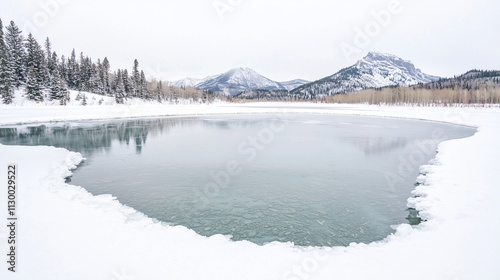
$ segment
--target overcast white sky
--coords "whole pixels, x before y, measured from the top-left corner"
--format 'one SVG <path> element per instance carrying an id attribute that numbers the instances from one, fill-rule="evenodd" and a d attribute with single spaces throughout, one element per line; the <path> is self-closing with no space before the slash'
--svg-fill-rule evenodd
<path id="1" fill-rule="evenodd" d="M 107 56 L 113 69 L 131 68 L 136 57 L 147 75 L 168 80 L 175 80 L 187 77 L 199 78 L 224 72 L 235 67 L 249 67 L 273 80 L 282 81 L 298 78 L 316 80 L 332 74 L 343 68 L 351 65 L 370 51 L 390 53 L 413 62 L 425 73 L 447 77 L 463 73 L 473 68 L 484 69 L 500 69 L 500 1 L 496 0 L 432 0 L 327 0 L 140 0 L 0 0 L 0 17 L 6 26 L 11 19 L 27 33 L 31 31 L 41 44 L 47 36 L 52 40 L 54 51 L 67 56 L 74 47 L 78 53 L 82 51 L 95 60 Z M 346 55 L 342 48 L 354 51 Z M 378 23 L 375 14 L 391 16 L 379 16 Z"/>

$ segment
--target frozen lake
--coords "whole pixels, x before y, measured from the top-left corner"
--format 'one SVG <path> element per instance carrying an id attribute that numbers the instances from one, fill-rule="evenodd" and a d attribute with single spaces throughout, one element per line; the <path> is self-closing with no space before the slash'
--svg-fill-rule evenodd
<path id="1" fill-rule="evenodd" d="M 83 187 L 95 195 L 112 194 L 121 202 L 151 217 L 173 225 L 183 225 L 206 237 L 215 234 L 231 235 L 233 240 L 247 240 L 260 244 L 273 241 L 292 242 L 298 245 L 347 245 L 351 242 L 369 242 L 382 239 L 392 232 L 391 225 L 408 222 L 409 213 L 406 203 L 418 175 L 418 167 L 434 157 L 436 148 L 441 141 L 471 136 L 476 129 L 439 123 L 411 120 L 346 116 L 288 115 L 254 115 L 102 121 L 79 123 L 0 127 L 0 143 L 22 145 L 52 145 L 80 152 L 88 159 L 74 173 L 70 183 Z"/>

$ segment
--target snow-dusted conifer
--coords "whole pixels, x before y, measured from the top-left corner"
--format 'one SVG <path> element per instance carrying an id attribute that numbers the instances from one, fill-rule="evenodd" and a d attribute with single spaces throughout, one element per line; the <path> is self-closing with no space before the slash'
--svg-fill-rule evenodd
<path id="1" fill-rule="evenodd" d="M 36 76 L 39 88 L 41 89 L 44 85 L 48 84 L 46 81 L 47 77 L 46 76 L 47 72 L 46 69 L 44 54 L 41 47 L 31 33 L 29 33 L 25 44 L 27 52 L 26 61 L 26 67 L 31 68 L 36 72 Z"/>
<path id="2" fill-rule="evenodd" d="M 97 70 L 97 66 L 94 64 L 92 64 L 89 68 L 90 73 L 90 77 L 88 82 L 87 85 L 88 91 L 94 93 L 98 94 L 102 94 L 100 90 L 99 89 L 99 79 L 100 81 L 99 75 Z"/>
<path id="3" fill-rule="evenodd" d="M 12 65 L 11 60 L 12 62 L 12 57 L 9 49 L 4 40 L 3 25 L 0 18 L 0 95 L 3 99 L 3 104 L 8 104 L 12 103 L 14 87 L 14 79 Z"/>
<path id="4" fill-rule="evenodd" d="M 123 82 L 122 71 L 120 70 L 118 70 L 116 78 L 115 95 L 115 99 L 116 103 L 121 104 L 125 103 L 124 102 L 125 96 L 125 88 Z"/>
<path id="5" fill-rule="evenodd" d="M 146 99 L 147 95 L 148 96 L 146 84 L 146 79 L 144 71 L 141 70 L 140 79 L 139 93 L 139 97 L 142 99 Z"/>
<path id="6" fill-rule="evenodd" d="M 96 92 L 98 94 L 103 95 L 105 94 L 105 90 L 104 83 L 105 83 L 103 67 L 101 62 L 99 58 L 98 60 L 94 70 L 95 71 L 96 87 L 97 85 Z"/>
<path id="7" fill-rule="evenodd" d="M 54 52 L 52 52 L 52 46 L 50 41 L 48 37 L 47 38 L 45 42 L 45 51 L 46 63 L 49 75 L 51 76 L 55 73 L 54 72 L 58 65 L 58 58 L 56 53 Z"/>
<path id="8" fill-rule="evenodd" d="M 76 58 L 75 50 L 73 48 L 70 58 L 68 60 L 67 71 L 68 87 L 76 90 L 79 84 L 79 67 Z"/>
<path id="9" fill-rule="evenodd" d="M 103 80 L 104 92 L 106 95 L 111 96 L 112 96 L 111 85 L 109 78 L 110 68 L 110 64 L 107 58 L 108 57 L 105 57 L 102 63 Z"/>
<path id="10" fill-rule="evenodd" d="M 60 84 L 59 89 L 60 87 L 60 95 L 61 97 L 60 101 L 60 105 L 66 105 L 69 100 L 70 102 L 70 96 L 66 81 L 65 80 L 62 76 L 59 80 Z"/>
<path id="11" fill-rule="evenodd" d="M 32 65 L 28 70 L 26 92 L 28 99 L 36 101 L 43 101 L 43 94 L 41 89 L 39 80 L 38 73 Z"/>
<path id="12" fill-rule="evenodd" d="M 163 98 L 163 88 L 162 83 L 160 80 L 159 83 L 157 85 L 156 96 L 156 100 L 161 103 Z"/>
<path id="13" fill-rule="evenodd" d="M 123 70 L 122 71 L 122 77 L 125 93 L 125 97 L 131 96 L 132 90 L 130 79 L 128 73 L 129 72 L 125 69 Z"/>
<path id="14" fill-rule="evenodd" d="M 137 59 L 135 59 L 132 73 L 133 91 L 133 96 L 136 97 L 141 97 L 140 91 L 141 83 L 141 75 L 139 71 L 139 63 Z"/>
<path id="15" fill-rule="evenodd" d="M 9 49 L 11 53 L 11 68 L 13 72 L 14 82 L 15 86 L 18 87 L 22 85 L 26 80 L 26 75 L 27 75 L 25 63 L 25 49 L 23 43 L 24 39 L 20 30 L 12 20 L 6 28 L 5 38 L 5 42 Z"/>

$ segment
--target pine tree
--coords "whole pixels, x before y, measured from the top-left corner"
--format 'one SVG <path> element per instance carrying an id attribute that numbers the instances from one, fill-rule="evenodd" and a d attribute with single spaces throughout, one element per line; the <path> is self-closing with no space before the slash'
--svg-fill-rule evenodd
<path id="1" fill-rule="evenodd" d="M 39 61 L 37 61 L 39 58 L 38 53 L 39 55 L 39 46 L 37 42 L 30 32 L 29 33 L 25 43 L 26 53 L 26 65 L 28 70 L 31 67 L 35 68 L 38 67 Z"/>
<path id="2" fill-rule="evenodd" d="M 0 95 L 3 99 L 3 104 L 8 104 L 12 103 L 13 94 L 14 88 L 14 82 L 12 70 L 10 66 L 9 59 L 10 61 L 10 55 L 8 50 L 4 48 L 5 49 L 0 49 Z"/>
<path id="3" fill-rule="evenodd" d="M 49 87 L 51 84 L 51 80 L 52 76 L 56 75 L 61 79 L 65 79 L 65 76 L 59 71 L 60 67 L 59 66 L 60 64 L 58 56 L 56 52 L 53 52 L 50 56 L 50 62 L 52 69 L 49 69 Z"/>
<path id="4" fill-rule="evenodd" d="M 125 91 L 125 96 L 127 97 L 131 96 L 132 89 L 131 87 L 131 83 L 129 77 L 128 72 L 125 68 L 123 71 L 122 69 L 122 75 L 123 83 Z"/>
<path id="5" fill-rule="evenodd" d="M 51 76 L 53 75 L 58 63 L 57 58 L 57 54 L 51 50 L 52 48 L 51 42 L 50 41 L 48 37 L 47 38 L 45 42 L 45 51 L 46 63 L 49 74 Z"/>
<path id="6" fill-rule="evenodd" d="M 3 24 L 1 18 L 0 20 L 0 54 L 1 54 L 8 49 L 5 43 L 3 28 Z"/>
<path id="7" fill-rule="evenodd" d="M 14 77 L 10 62 L 11 57 L 10 56 L 10 51 L 6 48 L 2 48 L 4 49 L 0 49 L 0 97 L 3 97 L 3 103 L 8 104 L 12 103 L 14 92 Z"/>
<path id="8" fill-rule="evenodd" d="M 32 65 L 28 70 L 27 81 L 26 91 L 28 99 L 36 101 L 43 101 L 43 97 L 39 82 L 38 73 Z"/>
<path id="9" fill-rule="evenodd" d="M 70 98 L 69 92 L 66 81 L 61 77 L 61 79 L 59 79 L 60 83 L 60 87 L 59 85 L 60 90 L 60 94 L 61 98 L 60 101 L 60 105 L 66 105 Z"/>
<path id="10" fill-rule="evenodd" d="M 66 82 L 68 78 L 67 73 L 68 73 L 66 59 L 64 55 L 60 57 L 62 58 L 61 59 L 60 62 L 57 63 L 57 67 L 60 74 L 62 78 L 63 78 Z"/>
<path id="11" fill-rule="evenodd" d="M 50 80 L 50 100 L 60 100 L 59 104 L 64 105 L 66 105 L 66 101 L 68 100 L 69 96 L 68 85 L 67 87 L 66 82 L 63 77 L 59 74 L 59 70 L 56 68 L 53 73 Z"/>
<path id="12" fill-rule="evenodd" d="M 105 57 L 102 64 L 103 78 L 104 89 L 104 93 L 109 96 L 113 95 L 112 94 L 111 89 L 111 84 L 109 80 L 110 64 L 107 58 L 108 57 Z"/>
<path id="13" fill-rule="evenodd" d="M 73 48 L 70 58 L 68 59 L 67 72 L 67 79 L 69 88 L 73 89 L 77 89 L 79 85 L 79 67 L 76 58 L 75 50 Z"/>
<path id="14" fill-rule="evenodd" d="M 136 83 L 133 75 L 130 75 L 129 79 L 128 77 L 129 85 L 129 96 L 132 97 L 138 97 L 138 92 L 137 87 L 138 87 Z"/>
<path id="15" fill-rule="evenodd" d="M 0 52 L 4 50 L 6 47 L 4 36 L 3 27 L 3 23 L 0 17 Z"/>
<path id="16" fill-rule="evenodd" d="M 9 26 L 6 27 L 5 42 L 11 53 L 11 68 L 13 72 L 14 78 L 14 85 L 17 87 L 21 86 L 26 81 L 25 52 L 23 43 L 24 39 L 22 33 L 12 20 Z"/>
<path id="17" fill-rule="evenodd" d="M 142 99 L 146 99 L 148 95 L 147 90 L 146 83 L 146 79 L 144 71 L 141 70 L 140 79 L 139 93 L 139 97 Z"/>
<path id="18" fill-rule="evenodd" d="M 133 92 L 134 97 L 138 97 L 142 98 L 140 93 L 141 81 L 141 75 L 139 71 L 139 64 L 137 59 L 134 60 L 134 65 L 132 75 L 132 80 L 134 85 Z"/>
<path id="19" fill-rule="evenodd" d="M 41 58 L 40 63 L 40 69 L 41 73 L 40 73 L 42 78 L 44 87 L 49 88 L 50 88 L 50 79 L 51 75 L 50 73 L 49 66 L 51 58 L 52 58 L 51 53 L 47 54 L 45 49 L 45 52 L 40 44 L 40 53 L 38 54 Z M 49 43 L 50 46 L 50 42 L 47 37 L 45 44 Z"/>
<path id="20" fill-rule="evenodd" d="M 14 78 L 13 74 L 11 61 L 12 59 L 11 54 L 9 49 L 5 43 L 4 39 L 3 26 L 1 19 L 0 20 L 0 97 L 3 97 L 3 103 L 8 104 L 12 103 L 14 87 Z"/>
<path id="21" fill-rule="evenodd" d="M 51 71 L 55 71 L 56 69 L 59 71 L 60 75 L 61 73 L 58 68 L 59 68 L 60 63 L 59 60 L 57 53 L 54 51 L 51 55 L 51 62 L 53 66 L 52 67 Z"/>
<path id="22" fill-rule="evenodd" d="M 89 68 L 90 72 L 90 78 L 88 84 L 88 91 L 98 94 L 102 94 L 99 84 L 100 79 L 96 64 L 92 64 Z"/>
<path id="23" fill-rule="evenodd" d="M 85 58 L 83 52 L 80 53 L 80 54 L 78 77 L 79 78 L 77 82 L 78 88 L 79 90 L 84 91 L 88 90 L 88 83 L 90 76 L 89 78 L 88 72 L 89 74 L 88 63 L 88 58 Z"/>
<path id="24" fill-rule="evenodd" d="M 102 95 L 106 94 L 104 85 L 105 81 L 103 67 L 101 62 L 99 58 L 95 67 L 95 71 L 96 77 L 95 77 L 97 81 L 97 86 L 96 93 Z"/>
<path id="25" fill-rule="evenodd" d="M 44 54 L 40 46 L 31 33 L 28 36 L 26 43 L 27 56 L 26 57 L 26 65 L 27 69 L 32 68 L 36 72 L 36 76 L 39 88 L 41 89 L 44 85 L 48 85 L 46 74 L 47 74 L 46 67 L 44 60 Z"/>
<path id="26" fill-rule="evenodd" d="M 95 91 L 96 81 L 92 81 L 93 69 L 94 65 L 92 61 L 89 57 L 85 57 L 84 63 L 85 67 L 81 71 L 84 78 L 83 82 L 85 86 L 86 91 L 93 92 Z"/>
<path id="27" fill-rule="evenodd" d="M 159 83 L 157 85 L 156 96 L 156 100 L 161 103 L 162 102 L 163 90 L 162 83 L 160 80 Z"/>
<path id="28" fill-rule="evenodd" d="M 125 88 L 123 83 L 123 79 L 121 70 L 118 70 L 116 77 L 115 95 L 115 99 L 116 103 L 121 104 L 125 103 L 124 102 L 125 94 Z"/>
<path id="29" fill-rule="evenodd" d="M 61 100 L 65 98 L 66 98 L 61 88 L 61 79 L 62 79 L 57 69 L 56 67 L 51 77 L 50 90 L 50 100 Z"/>

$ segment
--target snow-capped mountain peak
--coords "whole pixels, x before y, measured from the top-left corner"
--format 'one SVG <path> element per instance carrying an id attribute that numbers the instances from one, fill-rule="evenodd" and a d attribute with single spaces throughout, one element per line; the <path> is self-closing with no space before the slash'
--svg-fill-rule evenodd
<path id="1" fill-rule="evenodd" d="M 193 78 L 187 77 L 189 78 L 185 78 L 174 82 L 171 84 L 178 87 L 188 87 L 186 86 L 195 87 L 199 82 L 200 84 L 201 79 Z"/>
<path id="2" fill-rule="evenodd" d="M 416 68 L 412 62 L 400 58 L 394 55 L 376 52 L 370 52 L 352 66 L 341 70 L 335 74 L 320 80 L 300 87 L 292 91 L 293 94 L 297 94 L 303 96 L 319 96 L 332 95 L 340 93 L 348 93 L 357 91 L 368 88 L 375 88 L 398 85 L 406 86 L 434 81 L 440 78 L 422 73 L 420 69 Z"/>
<path id="3" fill-rule="evenodd" d="M 404 60 L 394 55 L 376 52 L 370 52 L 362 59 L 357 62 L 354 66 L 361 70 L 362 73 L 372 74 L 376 79 L 376 83 L 375 87 L 389 86 L 394 85 L 403 85 L 408 86 L 413 84 L 431 82 L 440 78 L 422 73 L 420 69 L 416 68 L 412 62 L 407 60 Z"/>
<path id="4" fill-rule="evenodd" d="M 249 89 L 285 89 L 282 85 L 261 75 L 249 68 L 239 67 L 241 68 L 234 68 L 222 74 L 211 77 L 197 84 L 197 87 L 201 89 L 209 89 L 218 92 L 222 92 L 229 95 L 234 95 Z"/>

